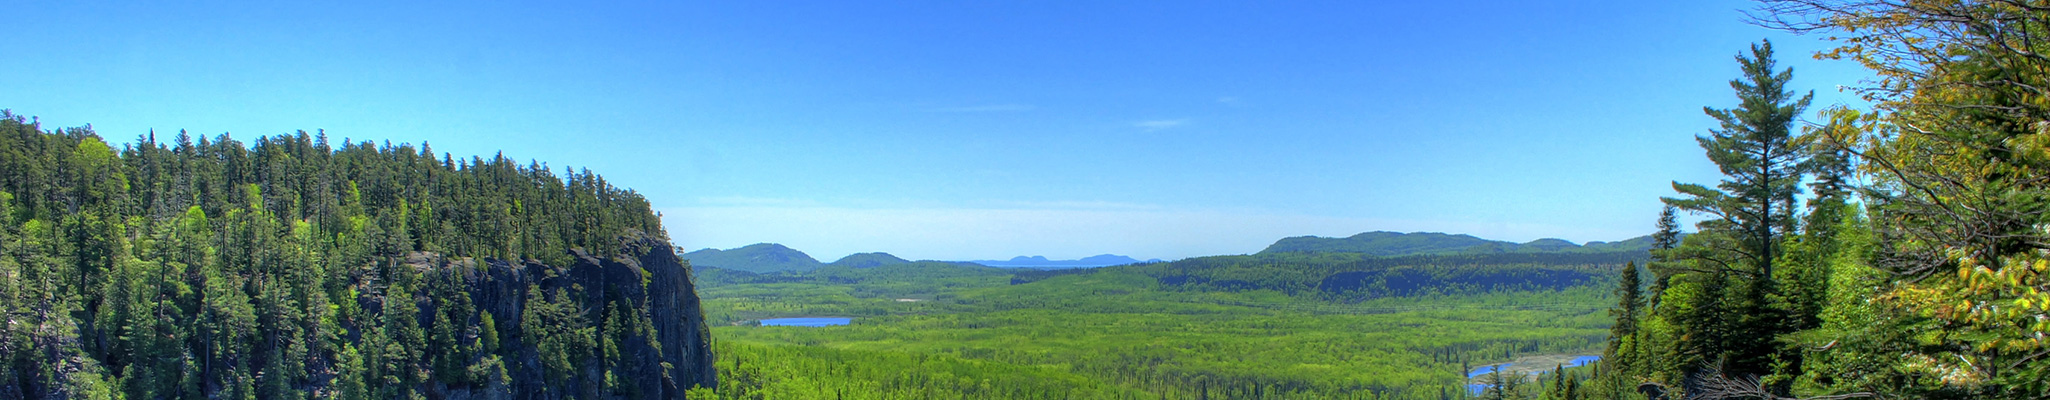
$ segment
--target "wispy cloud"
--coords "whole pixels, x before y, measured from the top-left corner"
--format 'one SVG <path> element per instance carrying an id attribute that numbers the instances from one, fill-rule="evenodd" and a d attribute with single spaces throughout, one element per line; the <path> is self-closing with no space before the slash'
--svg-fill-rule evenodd
<path id="1" fill-rule="evenodd" d="M 1224 96 L 1218 97 L 1215 101 L 1218 103 L 1223 104 L 1229 106 L 1239 106 L 1243 104 L 1241 99 L 1233 96 Z"/>
<path id="2" fill-rule="evenodd" d="M 1139 121 L 1132 124 L 1135 127 L 1148 131 L 1155 131 L 1165 129 L 1173 128 L 1185 125 L 1190 121 L 1187 119 L 1175 119 L 1171 120 L 1151 120 Z"/>
<path id="3" fill-rule="evenodd" d="M 1100 201 L 1030 201 L 1008 200 L 989 201 L 987 205 L 998 208 L 1013 209 L 1052 209 L 1075 210 L 1117 211 L 1129 211 L 1164 210 L 1163 206 L 1152 204 Z"/>
<path id="4" fill-rule="evenodd" d="M 997 112 L 1017 112 L 1030 111 L 1036 109 L 1034 105 L 1020 104 L 995 104 L 993 105 L 961 106 L 959 107 L 942 107 L 928 108 L 921 110 L 926 112 L 945 113 L 974 113 Z"/>
<path id="5" fill-rule="evenodd" d="M 698 203 L 708 206 L 737 207 L 795 207 L 818 206 L 823 204 L 817 201 L 806 199 L 772 198 L 741 196 L 714 196 L 712 197 L 701 197 L 697 198 Z"/>

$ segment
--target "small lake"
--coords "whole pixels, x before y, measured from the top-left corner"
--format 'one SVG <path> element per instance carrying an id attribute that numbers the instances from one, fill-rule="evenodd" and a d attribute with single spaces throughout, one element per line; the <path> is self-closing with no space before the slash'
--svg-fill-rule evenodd
<path id="1" fill-rule="evenodd" d="M 1476 367 L 1466 373 L 1470 381 L 1467 387 L 1474 394 L 1484 393 L 1491 385 L 1472 383 L 1477 379 L 1499 370 L 1509 377 L 1527 377 L 1542 372 L 1549 372 L 1551 366 L 1555 365 L 1569 368 L 1588 365 L 1600 361 L 1600 356 L 1585 355 L 1562 360 L 1553 356 L 1524 357 L 1516 360 L 1528 365 L 1524 368 L 1516 368 L 1517 363 L 1506 363 Z"/>
<path id="2" fill-rule="evenodd" d="M 803 317 L 801 318 L 780 318 L 764 319 L 760 320 L 760 325 L 765 326 L 787 326 L 810 327 L 819 327 L 841 325 L 849 325 L 853 318 L 847 317 Z"/>

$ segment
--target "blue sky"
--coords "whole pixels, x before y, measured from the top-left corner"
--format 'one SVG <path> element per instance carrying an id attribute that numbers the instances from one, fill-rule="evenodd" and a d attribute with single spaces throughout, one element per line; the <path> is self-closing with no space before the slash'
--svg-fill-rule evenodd
<path id="1" fill-rule="evenodd" d="M 1743 1 L 1207 2 L 975 2 L 679 2 L 579 4 L 309 2 L 160 4 L 81 2 L 14 4 L 0 72 L 0 106 L 56 126 L 92 125 L 102 136 L 124 142 L 149 131 L 249 137 L 323 128 L 331 137 L 431 144 L 437 152 L 505 155 L 592 170 L 650 197 L 679 246 L 693 249 L 778 241 L 828 261 L 852 252 L 886 251 L 913 259 L 982 259 L 1029 255 L 1069 258 L 1108 253 L 1163 259 L 1254 252 L 1284 235 L 1342 236 L 1372 230 L 1453 232 L 1504 240 L 1613 241 L 1646 234 L 1671 181 L 1711 182 L 1718 178 L 1692 139 L 1714 125 L 1700 108 L 1735 104 L 1727 83 L 1737 72 L 1731 57 L 1762 37 L 1776 40 L 1782 65 L 1796 67 L 1796 87 L 1816 89 L 1818 107 L 1855 101 L 1836 87 L 1857 84 L 1864 72 L 1848 62 L 1812 60 L 1821 38 L 1790 36 L 1742 23 Z"/>

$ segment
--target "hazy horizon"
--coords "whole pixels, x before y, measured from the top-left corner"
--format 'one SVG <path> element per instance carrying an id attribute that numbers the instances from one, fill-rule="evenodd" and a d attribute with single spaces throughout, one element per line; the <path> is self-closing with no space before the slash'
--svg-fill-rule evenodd
<path id="1" fill-rule="evenodd" d="M 1104 256 L 1122 256 L 1141 261 L 1152 259 L 1171 261 L 1197 257 L 1212 256 L 1243 255 L 1256 253 L 1274 243 L 1271 241 L 1252 250 L 1240 252 L 1195 255 L 1175 258 L 1148 257 L 1116 252 L 1108 252 L 1074 256 L 1048 256 L 1037 253 L 1023 253 L 998 257 L 944 258 L 913 257 L 886 250 L 870 250 L 845 253 L 821 253 L 776 242 L 758 242 L 745 245 L 719 248 L 707 247 L 702 248 L 690 247 L 679 247 L 680 251 L 690 252 L 706 250 L 714 250 L 727 251 L 759 244 L 774 244 L 802 252 L 820 262 L 829 263 L 854 254 L 871 253 L 884 253 L 911 261 L 1003 261 L 1018 258 L 1041 257 L 1054 261 L 1073 261 L 1089 257 Z M 1608 240 L 1567 241 L 1582 246 L 1592 243 L 1617 242 L 1650 235 L 1648 234 Z M 1364 231 L 1359 233 L 1344 235 L 1293 235 L 1288 237 L 1313 236 L 1329 238 L 1343 238 L 1372 231 Z M 1513 242 L 1521 244 L 1543 239 L 1559 239 L 1548 237 L 1522 241 L 1511 241 L 1486 237 L 1474 236 L 1486 240 Z M 1475 236 L 1456 232 L 1414 231 L 1410 232 L 1396 232 L 1405 234 L 1434 233 Z M 1274 240 L 1279 240 L 1287 237 L 1276 237 Z"/>

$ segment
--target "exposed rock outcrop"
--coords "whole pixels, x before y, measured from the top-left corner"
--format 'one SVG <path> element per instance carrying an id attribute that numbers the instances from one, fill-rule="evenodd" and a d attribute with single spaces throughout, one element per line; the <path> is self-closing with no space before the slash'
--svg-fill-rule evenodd
<path id="1" fill-rule="evenodd" d="M 717 387 L 706 325 L 688 266 L 665 241 L 649 238 L 627 240 L 615 257 L 601 257 L 582 250 L 572 250 L 574 265 L 554 266 L 530 260 L 518 263 L 499 260 L 446 259 L 432 254 L 416 254 L 407 261 L 429 275 L 455 274 L 464 282 L 478 312 L 492 314 L 505 342 L 500 353 L 506 355 L 504 382 L 494 377 L 480 384 L 460 385 L 435 384 L 425 392 L 431 397 L 455 399 L 679 399 L 693 386 Z M 566 295 L 581 310 L 597 348 L 581 360 L 573 360 L 578 370 L 567 379 L 552 379 L 542 357 L 536 332 L 522 332 L 521 321 L 536 293 L 545 296 L 539 301 L 556 301 L 555 295 Z M 435 311 L 422 301 L 421 316 L 423 326 L 432 321 Z"/>

